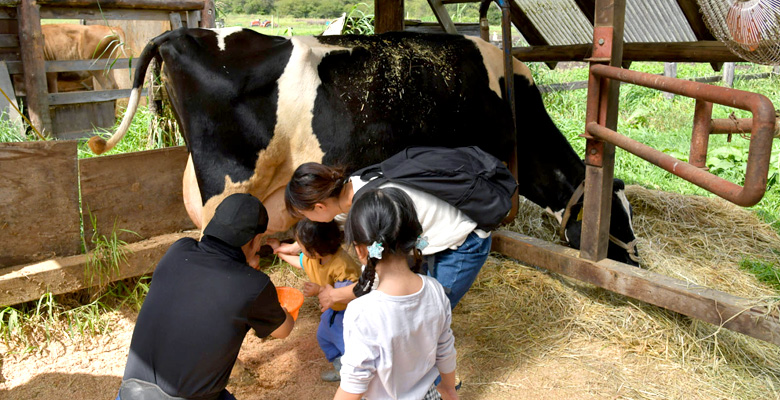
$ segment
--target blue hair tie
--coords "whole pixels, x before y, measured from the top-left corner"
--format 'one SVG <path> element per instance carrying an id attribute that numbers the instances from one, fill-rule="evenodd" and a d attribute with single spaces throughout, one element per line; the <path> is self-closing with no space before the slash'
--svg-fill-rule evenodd
<path id="1" fill-rule="evenodd" d="M 372 258 L 378 259 L 382 259 L 382 253 L 384 249 L 381 243 L 375 241 L 369 246 L 368 247 L 369 257 Z"/>
<path id="2" fill-rule="evenodd" d="M 418 236 L 415 245 L 416 248 L 421 251 L 429 245 L 427 236 Z"/>

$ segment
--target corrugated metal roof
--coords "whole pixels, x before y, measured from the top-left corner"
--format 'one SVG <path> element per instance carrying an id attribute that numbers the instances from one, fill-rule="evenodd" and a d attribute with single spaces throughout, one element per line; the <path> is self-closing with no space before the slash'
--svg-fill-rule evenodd
<path id="1" fill-rule="evenodd" d="M 586 44 L 592 42 L 593 27 L 573 0 L 552 0 L 548 1 L 528 0 L 514 0 L 531 21 L 536 28 L 550 45 Z"/>
<path id="2" fill-rule="evenodd" d="M 624 42 L 684 42 L 697 40 L 678 4 L 675 0 L 626 0 L 626 18 L 624 30 Z M 592 42 L 593 27 L 573 0 L 514 0 L 549 44 L 556 45 L 586 44 Z"/>
<path id="3" fill-rule="evenodd" d="M 697 41 L 696 37 L 680 8 L 675 0 L 626 0 L 626 20 L 624 30 L 624 42 L 674 42 Z"/>

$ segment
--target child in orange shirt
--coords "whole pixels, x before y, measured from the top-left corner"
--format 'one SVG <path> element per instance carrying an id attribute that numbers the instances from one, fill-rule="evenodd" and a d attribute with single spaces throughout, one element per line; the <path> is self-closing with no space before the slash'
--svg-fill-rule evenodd
<path id="1" fill-rule="evenodd" d="M 304 296 L 317 296 L 322 288 L 328 285 L 338 288 L 357 282 L 361 273 L 360 267 L 354 261 L 341 247 L 343 235 L 335 221 L 327 223 L 319 223 L 304 219 L 297 223 L 295 230 L 296 240 L 302 251 L 299 255 L 280 252 L 276 254 L 285 261 L 296 267 L 304 269 L 310 281 L 304 284 L 303 292 Z M 344 352 L 343 326 L 342 321 L 346 304 L 336 303 L 322 314 L 317 333 L 317 338 L 321 348 L 329 362 L 333 364 L 334 369 L 325 371 L 321 374 L 321 378 L 326 381 L 340 381 L 339 373 L 341 366 L 340 359 Z M 277 240 L 270 239 L 266 242 L 275 250 L 281 245 Z"/>

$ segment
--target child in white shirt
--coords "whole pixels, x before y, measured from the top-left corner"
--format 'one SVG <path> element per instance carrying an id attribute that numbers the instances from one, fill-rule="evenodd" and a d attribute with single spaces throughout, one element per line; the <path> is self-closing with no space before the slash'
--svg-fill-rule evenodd
<path id="1" fill-rule="evenodd" d="M 458 399 L 455 387 L 456 352 L 451 328 L 451 308 L 443 287 L 434 279 L 417 273 L 421 263 L 420 249 L 426 245 L 412 201 L 406 193 L 396 188 L 373 189 L 363 194 L 352 204 L 345 227 L 347 243 L 354 245 L 358 258 L 366 265 L 359 284 L 368 293 L 350 302 L 344 316 L 344 329 L 345 353 L 342 357 L 341 382 L 334 399 L 450 399 Z M 379 283 L 376 289 L 371 291 L 376 275 Z M 433 383 L 440 374 L 442 379 L 437 387 Z"/>

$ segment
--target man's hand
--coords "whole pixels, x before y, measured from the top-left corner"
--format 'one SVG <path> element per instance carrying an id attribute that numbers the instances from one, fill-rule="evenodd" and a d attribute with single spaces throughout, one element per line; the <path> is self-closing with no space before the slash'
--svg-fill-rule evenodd
<path id="1" fill-rule="evenodd" d="M 318 295 L 319 301 L 321 307 L 321 311 L 324 312 L 332 307 L 335 302 L 332 295 L 333 295 L 334 287 L 328 284 L 321 288 Z"/>
<path id="2" fill-rule="evenodd" d="M 311 282 L 305 282 L 303 288 L 303 295 L 307 297 L 314 296 L 318 295 L 321 292 L 322 288 L 321 286 L 315 283 Z"/>

